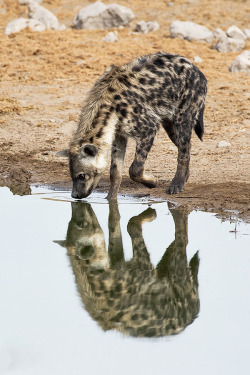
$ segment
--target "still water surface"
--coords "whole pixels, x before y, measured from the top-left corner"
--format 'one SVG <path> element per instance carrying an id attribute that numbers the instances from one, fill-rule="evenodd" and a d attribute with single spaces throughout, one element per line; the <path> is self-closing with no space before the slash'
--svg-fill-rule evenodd
<path id="1" fill-rule="evenodd" d="M 0 226 L 1 236 L 0 259 L 0 374 L 41 375 L 88 374 L 160 374 L 229 375 L 250 373 L 249 347 L 250 327 L 250 224 L 223 222 L 215 214 L 198 212 L 185 213 L 169 207 L 167 202 L 151 202 L 121 198 L 118 205 L 108 205 L 103 195 L 93 195 L 85 202 L 71 202 L 70 192 L 55 192 L 33 187 L 31 196 L 13 196 L 8 188 L 0 188 Z"/>

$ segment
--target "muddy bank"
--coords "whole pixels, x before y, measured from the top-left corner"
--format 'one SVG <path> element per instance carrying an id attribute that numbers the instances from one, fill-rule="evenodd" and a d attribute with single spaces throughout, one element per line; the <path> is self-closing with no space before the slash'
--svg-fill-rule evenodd
<path id="1" fill-rule="evenodd" d="M 129 180 L 128 169 L 134 155 L 134 144 L 129 142 L 123 180 L 120 192 L 124 194 L 149 194 L 153 197 L 166 198 L 190 209 L 202 209 L 220 211 L 237 210 L 240 216 L 245 218 L 249 217 L 250 203 L 250 96 L 249 92 L 250 76 L 244 73 L 231 73 L 228 69 L 239 52 L 220 53 L 212 49 L 210 44 L 169 38 L 169 24 L 176 19 L 191 21 L 205 25 L 211 29 L 219 27 L 224 30 L 234 24 L 243 29 L 249 27 L 249 8 L 246 1 L 237 2 L 233 1 L 207 0 L 190 2 L 182 0 L 174 2 L 174 6 L 168 6 L 166 2 L 156 0 L 154 3 L 133 0 L 119 3 L 132 8 L 136 16 L 131 26 L 118 31 L 118 41 L 114 43 L 103 42 L 106 31 L 72 30 L 70 26 L 77 11 L 86 4 L 69 0 L 44 2 L 43 5 L 55 13 L 60 21 L 70 28 L 64 31 L 47 30 L 41 33 L 32 32 L 27 29 L 9 36 L 4 35 L 4 29 L 7 23 L 15 18 L 27 16 L 27 7 L 18 5 L 14 0 L 5 0 L 4 5 L 5 13 L 1 14 L 0 29 L 1 36 L 0 59 L 1 78 L 0 83 L 0 175 L 1 185 L 8 185 L 15 191 L 20 193 L 28 192 L 30 183 L 52 184 L 56 186 L 71 186 L 67 161 L 56 156 L 56 152 L 67 147 L 72 133 L 77 123 L 83 99 L 87 91 L 107 66 L 114 64 L 119 65 L 129 61 L 143 54 L 154 53 L 161 50 L 182 55 L 193 61 L 195 56 L 199 56 L 203 61 L 196 65 L 206 75 L 208 82 L 208 93 L 205 114 L 205 133 L 203 143 L 194 135 L 192 141 L 190 176 L 184 192 L 175 196 L 168 196 L 165 191 L 173 177 L 176 169 L 177 150 L 161 129 L 150 153 L 146 166 L 147 171 L 157 176 L 159 183 L 156 189 L 150 190 Z M 156 20 L 161 27 L 156 32 L 145 34 L 133 34 L 133 28 L 140 19 L 148 21 Z M 98 187 L 107 192 L 109 184 L 108 177 L 109 172 L 107 169 Z M 220 141 L 226 141 L 230 146 L 217 148 Z M 246 40 L 245 50 L 250 50 L 250 40 Z"/>

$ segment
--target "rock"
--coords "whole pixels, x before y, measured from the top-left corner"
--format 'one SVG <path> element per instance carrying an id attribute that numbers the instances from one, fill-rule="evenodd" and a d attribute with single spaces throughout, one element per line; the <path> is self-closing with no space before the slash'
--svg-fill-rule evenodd
<path id="1" fill-rule="evenodd" d="M 250 51 L 245 50 L 239 55 L 236 58 L 232 64 L 229 68 L 229 71 L 234 72 L 239 72 L 250 73 Z"/>
<path id="2" fill-rule="evenodd" d="M 97 1 L 79 11 L 75 17 L 73 23 L 74 28 L 79 29 L 87 29 L 91 30 L 96 29 L 105 29 L 127 25 L 134 17 L 132 10 L 114 3 L 109 5 L 104 5 L 101 1 Z"/>
<path id="3" fill-rule="evenodd" d="M 245 34 L 247 39 L 250 39 L 250 29 L 243 29 L 244 34 Z"/>
<path id="4" fill-rule="evenodd" d="M 232 38 L 230 37 L 221 37 L 217 42 L 217 43 L 212 46 L 212 49 L 216 49 L 219 52 L 229 52 L 231 51 L 238 52 L 242 50 L 244 48 L 245 44 L 244 40 Z"/>
<path id="5" fill-rule="evenodd" d="M 246 36 L 245 35 L 237 26 L 233 25 L 234 26 L 229 27 L 226 32 L 227 36 L 233 38 L 237 39 L 246 40 Z"/>
<path id="6" fill-rule="evenodd" d="M 7 35 L 14 33 L 16 33 L 27 27 L 34 31 L 43 31 L 46 29 L 45 25 L 41 22 L 37 20 L 21 18 L 18 18 L 8 23 L 5 29 L 5 32 L 3 32 Z"/>
<path id="7" fill-rule="evenodd" d="M 116 42 L 118 40 L 117 36 L 117 32 L 109 32 L 103 39 L 104 42 Z"/>
<path id="8" fill-rule="evenodd" d="M 204 41 L 208 43 L 211 43 L 214 37 L 214 33 L 204 26 L 191 22 L 179 21 L 175 21 L 171 23 L 170 28 L 170 36 L 188 40 L 191 41 Z"/>
<path id="9" fill-rule="evenodd" d="M 19 4 L 22 5 L 29 5 L 31 2 L 42 3 L 43 0 L 18 0 Z"/>
<path id="10" fill-rule="evenodd" d="M 157 21 L 149 21 L 147 22 L 143 20 L 140 20 L 136 25 L 134 31 L 137 32 L 145 34 L 152 31 L 157 31 L 159 29 L 159 25 Z"/>
<path id="11" fill-rule="evenodd" d="M 195 56 L 193 59 L 193 61 L 197 63 L 201 63 L 203 61 L 199 56 Z"/>
<path id="12" fill-rule="evenodd" d="M 220 141 L 217 145 L 216 147 L 218 148 L 227 147 L 231 147 L 231 144 L 228 142 L 224 141 Z"/>
<path id="13" fill-rule="evenodd" d="M 218 28 L 216 29 L 214 29 L 213 32 L 215 39 L 217 39 L 218 40 L 222 38 L 226 38 L 227 36 L 226 31 L 225 33 L 222 29 Z"/>
<path id="14" fill-rule="evenodd" d="M 45 25 L 47 29 L 59 30 L 62 28 L 61 27 L 56 16 L 51 12 L 43 7 L 32 1 L 32 2 L 29 3 L 29 18 L 33 19 L 38 20 L 44 24 Z"/>

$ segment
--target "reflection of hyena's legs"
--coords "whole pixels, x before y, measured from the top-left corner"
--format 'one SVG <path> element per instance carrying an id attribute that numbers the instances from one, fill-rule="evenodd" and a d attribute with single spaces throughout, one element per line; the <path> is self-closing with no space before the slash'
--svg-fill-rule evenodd
<path id="1" fill-rule="evenodd" d="M 117 201 L 113 201 L 109 203 L 109 245 L 108 249 L 110 261 L 111 268 L 118 267 L 124 262 L 124 258 L 122 238 L 120 224 L 120 215 Z"/>
<path id="2" fill-rule="evenodd" d="M 150 259 L 143 237 L 142 228 L 142 224 L 146 222 L 152 222 L 156 217 L 156 212 L 153 208 L 149 208 L 140 214 L 130 219 L 128 224 L 127 229 L 132 241 L 133 253 L 133 260 L 130 262 L 135 264 L 137 268 L 142 268 L 147 269 L 152 267 L 151 264 Z"/>
<path id="3" fill-rule="evenodd" d="M 157 270 L 159 278 L 166 277 L 170 277 L 168 278 L 177 277 L 181 280 L 185 280 L 185 276 L 187 273 L 187 269 L 188 265 L 187 260 L 186 249 L 188 241 L 188 214 L 183 211 L 171 209 L 171 213 L 173 217 L 175 225 L 175 239 L 170 245 L 167 249 L 161 260 L 157 266 Z"/>
<path id="4" fill-rule="evenodd" d="M 109 200 L 116 200 L 122 178 L 122 174 L 126 149 L 127 143 L 127 138 L 124 137 L 120 135 L 116 134 L 115 139 L 113 143 L 111 159 L 110 178 L 111 184 L 109 192 L 107 198 Z"/>
<path id="5" fill-rule="evenodd" d="M 188 242 L 188 213 L 178 210 L 174 209 L 170 209 L 172 215 L 174 220 L 175 226 L 175 239 L 168 248 L 157 266 L 157 271 L 160 278 L 168 276 L 172 278 L 177 278 L 185 283 L 185 279 L 188 274 L 188 263 L 187 258 L 186 249 Z M 196 283 L 197 283 L 197 276 L 198 272 L 199 262 L 198 251 L 190 261 L 189 266 L 191 270 Z"/>
<path id="6" fill-rule="evenodd" d="M 144 174 L 144 166 L 149 152 L 152 146 L 156 132 L 154 132 L 152 136 L 150 138 L 144 139 L 137 139 L 136 144 L 136 150 L 134 160 L 131 166 L 130 167 L 129 172 L 131 179 L 137 182 L 139 182 L 150 188 L 152 188 L 156 187 L 157 183 L 157 179 L 153 176 Z"/>

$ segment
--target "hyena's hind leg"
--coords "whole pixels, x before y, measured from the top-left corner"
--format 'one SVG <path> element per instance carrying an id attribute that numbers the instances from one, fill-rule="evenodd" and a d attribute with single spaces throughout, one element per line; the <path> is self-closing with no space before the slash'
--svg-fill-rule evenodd
<path id="1" fill-rule="evenodd" d="M 175 122 L 172 122 L 168 120 L 164 120 L 162 125 L 168 134 L 173 143 L 177 146 L 178 150 L 177 167 L 176 173 L 167 192 L 170 194 L 175 194 L 183 191 L 185 183 L 188 180 L 189 174 L 190 152 L 191 148 L 191 139 L 192 129 L 191 122 L 188 117 L 184 116 L 181 118 L 177 118 Z"/>
<path id="2" fill-rule="evenodd" d="M 157 180 L 154 176 L 150 175 L 146 175 L 144 172 L 144 166 L 149 152 L 153 144 L 154 139 L 156 132 L 154 132 L 151 136 L 145 139 L 137 139 L 136 142 L 136 150 L 134 160 L 129 169 L 130 178 L 136 182 L 142 183 L 144 185 L 150 188 L 153 188 L 157 186 Z"/>
<path id="3" fill-rule="evenodd" d="M 109 192 L 107 198 L 109 200 L 116 200 L 122 178 L 122 174 L 124 163 L 124 159 L 126 150 L 127 142 L 127 138 L 118 134 L 116 134 L 113 144 L 112 149 L 111 161 L 110 176 L 110 180 L 111 184 Z"/>

